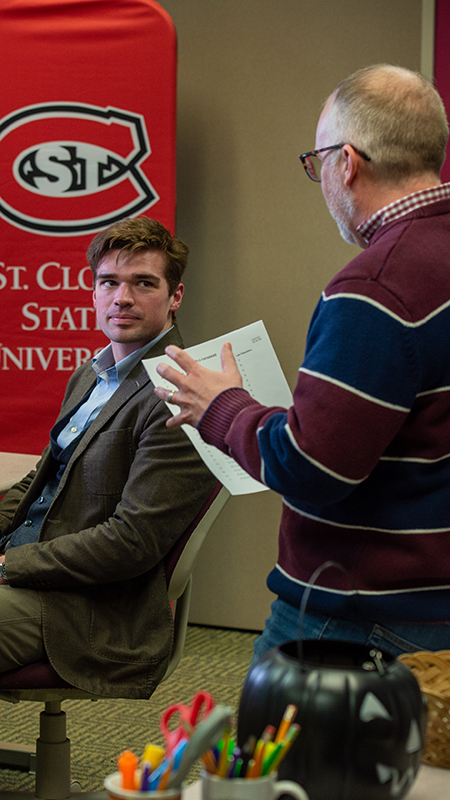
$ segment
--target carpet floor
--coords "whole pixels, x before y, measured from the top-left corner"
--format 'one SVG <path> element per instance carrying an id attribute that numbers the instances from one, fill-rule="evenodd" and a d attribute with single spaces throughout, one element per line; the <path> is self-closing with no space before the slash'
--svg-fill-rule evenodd
<path id="1" fill-rule="evenodd" d="M 102 700 L 94 702 L 86 700 L 69 700 L 62 704 L 67 716 L 67 734 L 71 742 L 72 780 L 79 781 L 84 791 L 101 790 L 106 775 L 116 770 L 117 758 L 123 750 L 130 749 L 140 756 L 149 742 L 161 745 L 165 744 L 159 728 L 159 720 L 164 709 L 176 701 L 188 703 L 198 690 L 207 690 L 212 694 L 217 704 L 228 705 L 237 711 L 242 686 L 252 655 L 255 633 L 189 625 L 183 658 L 174 674 L 158 687 L 150 700 Z M 44 706 L 34 702 L 24 702 L 14 705 L 4 702 L 0 705 L 0 740 L 33 745 L 38 734 L 39 713 Z M 34 776 L 12 770 L 0 769 L 0 789 L 18 790 L 34 788 Z M 189 782 L 197 779 L 200 768 L 198 764 L 190 771 Z"/>

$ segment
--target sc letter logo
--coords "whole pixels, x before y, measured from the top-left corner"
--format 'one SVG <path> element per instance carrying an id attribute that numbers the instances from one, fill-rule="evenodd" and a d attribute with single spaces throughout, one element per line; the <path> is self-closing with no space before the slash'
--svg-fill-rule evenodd
<path id="1" fill-rule="evenodd" d="M 93 233 L 126 216 L 134 216 L 155 204 L 160 199 L 142 167 L 151 152 L 144 118 L 140 115 L 112 107 L 105 108 L 79 103 L 47 103 L 22 108 L 0 121 L 1 170 L 10 168 L 9 176 L 1 176 L 0 215 L 16 226 L 42 235 L 71 236 Z"/>

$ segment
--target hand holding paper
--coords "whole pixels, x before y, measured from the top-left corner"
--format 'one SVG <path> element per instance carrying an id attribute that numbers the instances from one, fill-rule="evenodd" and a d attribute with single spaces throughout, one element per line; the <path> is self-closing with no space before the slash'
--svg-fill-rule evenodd
<path id="1" fill-rule="evenodd" d="M 226 342 L 223 346 L 221 352 L 221 359 L 222 371 L 211 370 L 202 366 L 185 351 L 175 346 L 168 346 L 165 352 L 182 369 L 184 373 L 164 363 L 158 364 L 157 371 L 160 376 L 177 387 L 176 392 L 160 387 L 156 387 L 155 392 L 162 400 L 180 406 L 180 413 L 170 418 L 166 423 L 168 428 L 175 428 L 187 424 L 196 427 L 208 407 L 214 398 L 224 390 L 235 387 L 242 387 L 243 383 L 230 343 Z"/>
<path id="2" fill-rule="evenodd" d="M 167 354 L 142 361 L 154 386 L 158 386 L 159 379 L 167 384 L 154 390 L 168 404 L 175 418 L 167 423 L 169 427 L 180 424 L 209 468 L 232 494 L 245 494 L 266 491 L 267 487 L 247 474 L 234 459 L 202 440 L 196 426 L 210 403 L 220 392 L 233 387 L 244 387 L 254 399 L 270 407 L 274 406 L 288 408 L 292 403 L 292 396 L 262 320 L 184 350 L 173 347 L 167 348 Z M 178 401 L 182 410 L 177 414 Z"/>

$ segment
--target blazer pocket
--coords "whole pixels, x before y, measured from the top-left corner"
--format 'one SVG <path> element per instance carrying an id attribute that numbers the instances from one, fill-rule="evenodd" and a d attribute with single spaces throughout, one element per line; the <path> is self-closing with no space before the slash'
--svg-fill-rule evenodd
<path id="1" fill-rule="evenodd" d="M 100 432 L 90 443 L 83 460 L 83 476 L 86 483 L 87 491 L 92 494 L 105 496 L 121 494 L 128 478 L 133 459 L 132 432 L 130 428 Z"/>

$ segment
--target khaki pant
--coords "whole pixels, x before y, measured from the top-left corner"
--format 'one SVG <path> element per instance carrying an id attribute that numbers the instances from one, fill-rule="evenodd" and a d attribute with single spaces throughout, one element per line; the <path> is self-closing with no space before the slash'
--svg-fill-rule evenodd
<path id="1" fill-rule="evenodd" d="M 42 613 L 39 592 L 28 589 L 16 588 L 6 585 L 0 585 L 0 673 L 31 663 L 46 659 L 42 630 Z"/>

